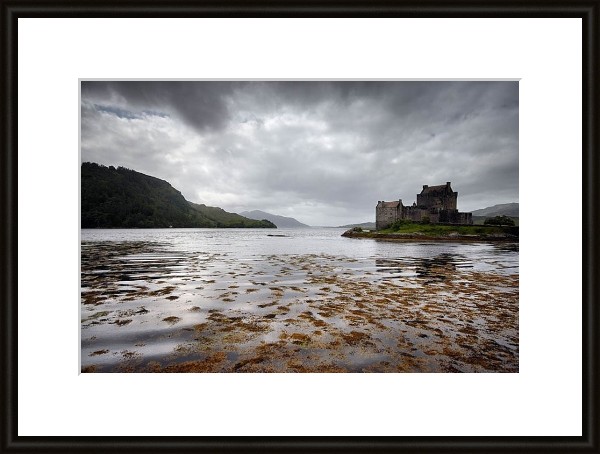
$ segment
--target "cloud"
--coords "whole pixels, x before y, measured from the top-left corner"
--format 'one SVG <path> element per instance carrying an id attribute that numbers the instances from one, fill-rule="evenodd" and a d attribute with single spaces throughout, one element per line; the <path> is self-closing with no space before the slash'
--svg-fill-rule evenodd
<path id="1" fill-rule="evenodd" d="M 453 189 L 459 191 L 459 209 L 471 210 L 499 203 L 518 201 L 518 82 L 236 82 L 82 82 L 82 160 L 111 165 L 122 165 L 167 180 L 191 201 L 219 206 L 230 211 L 258 209 L 296 218 L 311 225 L 336 225 L 374 220 L 374 207 L 377 201 L 402 198 L 405 204 L 411 204 L 424 183 L 431 185 L 452 181 Z"/>
<path id="2" fill-rule="evenodd" d="M 225 125 L 229 117 L 227 99 L 235 88 L 235 84 L 218 82 L 167 82 L 159 81 L 137 82 L 133 81 L 101 82 L 84 81 L 81 88 L 82 98 L 91 101 L 97 100 L 100 104 L 111 105 L 116 109 L 151 110 L 170 113 L 200 132 L 219 128 Z"/>

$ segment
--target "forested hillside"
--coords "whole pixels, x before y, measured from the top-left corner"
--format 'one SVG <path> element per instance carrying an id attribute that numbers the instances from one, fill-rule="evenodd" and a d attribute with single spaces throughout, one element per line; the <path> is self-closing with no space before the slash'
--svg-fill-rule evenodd
<path id="1" fill-rule="evenodd" d="M 267 221 L 251 220 L 215 207 L 209 207 L 188 202 L 179 191 L 175 189 L 166 181 L 121 167 L 108 167 L 92 163 L 83 163 L 81 167 L 81 228 L 111 228 L 115 227 L 128 228 L 193 227 L 246 227 L 275 228 L 275 225 Z"/>

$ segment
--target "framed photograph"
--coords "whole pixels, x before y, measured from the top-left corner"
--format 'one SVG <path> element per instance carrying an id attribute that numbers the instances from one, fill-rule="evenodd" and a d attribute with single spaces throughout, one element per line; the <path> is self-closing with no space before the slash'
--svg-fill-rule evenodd
<path id="1" fill-rule="evenodd" d="M 459 6 L 428 3 L 239 5 L 232 3 L 82 5 L 3 3 L 3 129 L 2 178 L 3 402 L 2 446 L 8 452 L 29 450 L 259 452 L 392 452 L 499 451 L 598 452 L 597 323 L 595 272 L 597 213 L 597 30 L 598 4 L 544 3 L 518 6 L 480 2 Z"/>
<path id="2" fill-rule="evenodd" d="M 518 251 L 518 81 L 335 81 L 331 80 L 239 81 L 113 81 L 85 80 L 81 82 L 81 372 L 347 373 L 360 372 L 463 372 L 468 373 L 519 372 Z M 438 185 L 423 185 L 415 199 L 376 202 L 378 194 L 406 193 L 434 179 L 450 180 Z"/>

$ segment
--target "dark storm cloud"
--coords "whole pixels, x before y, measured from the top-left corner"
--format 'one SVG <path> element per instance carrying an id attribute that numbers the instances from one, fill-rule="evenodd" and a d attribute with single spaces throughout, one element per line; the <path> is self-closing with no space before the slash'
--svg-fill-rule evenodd
<path id="1" fill-rule="evenodd" d="M 107 82 L 83 82 L 81 87 L 82 99 L 107 101 L 121 108 L 127 106 L 139 109 L 149 109 L 161 112 L 166 110 L 179 117 L 193 127 L 203 131 L 222 127 L 227 122 L 229 115 L 227 104 L 227 98 L 235 87 L 232 83 L 210 82 L 201 83 L 195 82 L 167 82 L 157 81 L 139 82 L 129 81 Z"/>
<path id="2" fill-rule="evenodd" d="M 459 209 L 471 210 L 499 203 L 518 201 L 518 82 L 209 82 L 82 82 L 82 159 L 113 165 L 123 165 L 168 180 L 190 200 L 220 206 L 231 211 L 258 209 L 296 217 L 309 224 L 331 225 L 373 220 L 376 201 L 402 199 L 405 204 L 412 204 L 423 184 L 434 185 L 452 181 L 453 189 L 459 191 Z"/>

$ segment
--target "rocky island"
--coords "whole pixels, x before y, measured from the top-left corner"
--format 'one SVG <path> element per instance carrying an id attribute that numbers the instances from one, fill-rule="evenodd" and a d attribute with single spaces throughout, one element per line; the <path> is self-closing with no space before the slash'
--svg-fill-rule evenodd
<path id="1" fill-rule="evenodd" d="M 394 223 L 390 228 L 377 231 L 369 230 L 365 230 L 359 227 L 345 231 L 341 236 L 353 238 L 368 238 L 381 240 L 402 241 L 504 241 L 517 242 L 519 237 L 519 226 L 479 225 L 460 225 L 424 224 L 407 221 L 402 221 Z"/>

